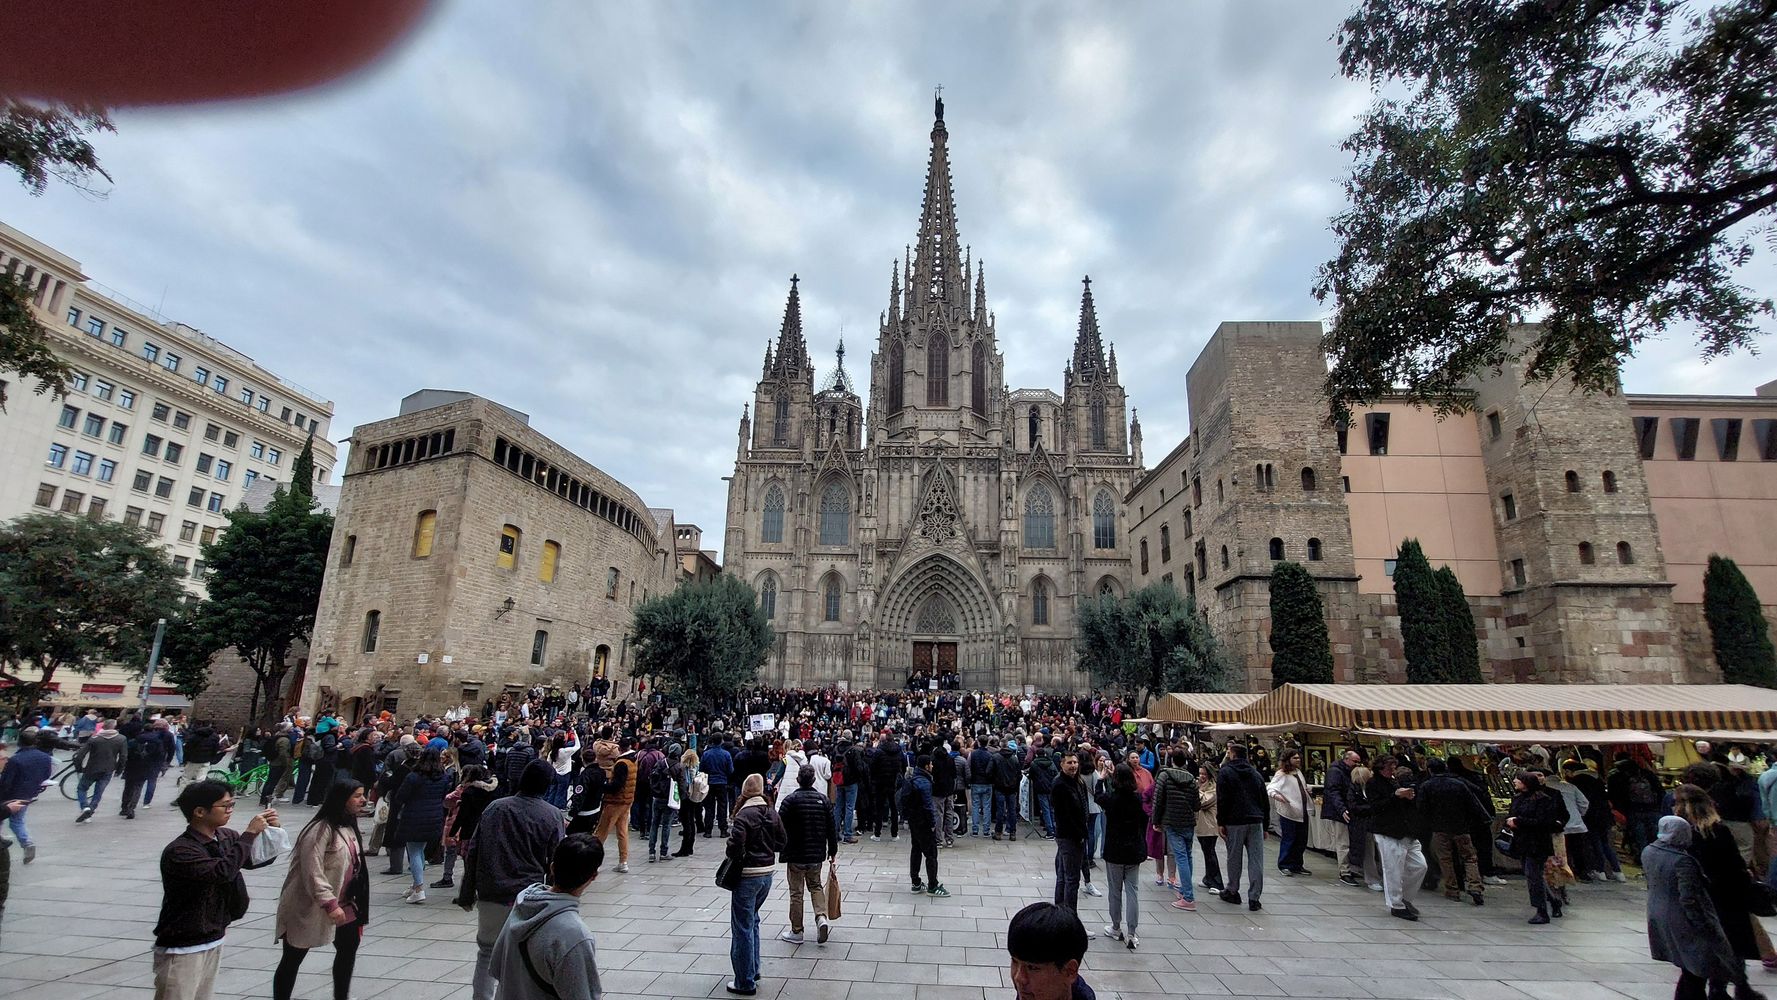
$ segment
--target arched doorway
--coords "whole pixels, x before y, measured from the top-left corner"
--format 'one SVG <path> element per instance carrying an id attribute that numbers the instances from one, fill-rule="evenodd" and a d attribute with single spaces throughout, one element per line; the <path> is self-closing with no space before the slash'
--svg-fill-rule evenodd
<path id="1" fill-rule="evenodd" d="M 998 679 L 998 626 L 994 605 L 983 582 L 963 564 L 946 555 L 932 554 L 914 564 L 890 583 L 880 604 L 876 638 L 877 686 L 903 688 L 914 673 L 953 670 L 961 675 L 964 687 L 994 687 Z"/>

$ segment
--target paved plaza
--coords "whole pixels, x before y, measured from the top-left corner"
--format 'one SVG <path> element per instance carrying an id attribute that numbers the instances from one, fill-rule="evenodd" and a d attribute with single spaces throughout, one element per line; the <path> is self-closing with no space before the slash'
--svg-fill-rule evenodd
<path id="1" fill-rule="evenodd" d="M 1409 924 L 1388 916 L 1378 894 L 1334 882 L 1330 860 L 1310 854 L 1314 877 L 1285 879 L 1269 867 L 1261 914 L 1224 904 L 1202 891 L 1196 914 L 1170 909 L 1168 892 L 1144 879 L 1139 952 L 1096 938 L 1085 962 L 1086 977 L 1101 997 L 1214 996 L 1380 998 L 1399 1000 L 1667 1000 L 1676 970 L 1647 960 L 1642 888 L 1636 883 L 1574 886 L 1568 916 L 1545 928 L 1531 927 L 1522 879 L 1493 889 L 1484 909 L 1422 893 L 1423 921 Z M 971 839 L 940 854 L 941 876 L 954 895 L 942 901 L 909 894 L 904 840 L 844 848 L 840 861 L 845 913 L 828 944 L 792 946 L 775 939 L 787 924 L 782 873 L 765 912 L 761 998 L 1010 1000 L 1004 933 L 1009 915 L 1052 890 L 1052 845 L 1033 839 L 1011 844 Z M 29 812 L 40 857 L 26 868 L 15 846 L 12 895 L 0 933 L 0 996 L 74 1000 L 151 996 L 150 945 L 160 898 L 158 853 L 183 825 L 162 798 L 128 822 L 115 815 L 116 784 L 96 821 L 76 826 L 76 808 L 53 791 Z M 647 865 L 637 838 L 629 874 L 613 874 L 614 855 L 583 901 L 608 997 L 722 997 L 728 976 L 728 895 L 711 884 L 721 841 L 698 839 L 695 858 Z M 424 905 L 406 905 L 397 898 L 407 880 L 378 874 L 373 880 L 372 920 L 359 959 L 353 995 L 368 1000 L 468 1000 L 474 956 L 474 922 L 438 889 Z M 280 953 L 271 931 L 284 864 L 248 874 L 252 911 L 228 933 L 218 995 L 265 998 Z M 330 947 L 310 955 L 296 989 L 299 998 L 330 998 Z M 1105 899 L 1080 897 L 1090 930 L 1106 923 Z M 294 830 L 313 814 L 310 808 L 284 806 L 281 815 Z M 1754 969 L 1754 985 L 1777 980 Z"/>

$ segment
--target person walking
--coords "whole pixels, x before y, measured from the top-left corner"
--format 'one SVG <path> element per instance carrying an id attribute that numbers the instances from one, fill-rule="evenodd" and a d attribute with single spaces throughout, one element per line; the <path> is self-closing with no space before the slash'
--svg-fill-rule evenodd
<path id="1" fill-rule="evenodd" d="M 815 912 L 817 944 L 825 944 L 829 938 L 828 906 L 823 879 L 823 863 L 835 862 L 839 841 L 831 807 L 824 796 L 815 788 L 816 768 L 805 763 L 798 770 L 795 790 L 784 795 L 777 806 L 787 840 L 780 853 L 780 860 L 785 864 L 789 893 L 789 927 L 779 935 L 781 940 L 798 945 L 804 943 L 804 888 Z"/>
<path id="2" fill-rule="evenodd" d="M 1384 898 L 1392 916 L 1411 921 L 1419 920 L 1420 911 L 1413 903 L 1429 869 L 1417 834 L 1418 815 L 1415 805 L 1416 789 L 1399 783 L 1397 758 L 1385 755 L 1377 759 L 1372 775 L 1364 787 L 1365 800 L 1370 809 L 1370 821 L 1381 869 Z"/>
<path id="3" fill-rule="evenodd" d="M 1219 839 L 1218 807 L 1215 770 L 1208 762 L 1199 764 L 1196 783 L 1199 797 L 1199 805 L 1196 815 L 1195 832 L 1204 856 L 1204 877 L 1199 885 L 1219 894 L 1225 886 L 1216 850 Z"/>
<path id="4" fill-rule="evenodd" d="M 206 721 L 196 721 L 186 735 L 183 743 L 184 761 L 180 782 L 184 784 L 202 780 L 207 771 L 221 759 L 220 738 L 213 725 Z"/>
<path id="5" fill-rule="evenodd" d="M 1644 848 L 1640 859 L 1647 883 L 1647 925 L 1651 958 L 1676 965 L 1681 971 L 1675 990 L 1675 1000 L 1702 1000 L 1728 982 L 1734 983 L 1736 1000 L 1762 1000 L 1762 995 L 1750 987 L 1742 957 L 1735 951 L 1711 897 L 1710 884 L 1700 862 L 1690 850 L 1695 830 L 1681 815 L 1661 817 L 1656 826 L 1656 841 Z"/>
<path id="6" fill-rule="evenodd" d="M 1060 756 L 1058 772 L 1050 788 L 1048 813 L 1053 823 L 1056 850 L 1054 862 L 1056 877 L 1053 898 L 1055 905 L 1076 911 L 1079 887 L 1084 870 L 1089 818 L 1087 785 L 1080 775 L 1079 755 L 1074 749 L 1064 749 Z"/>
<path id="7" fill-rule="evenodd" d="M 272 735 L 266 737 L 262 748 L 268 767 L 268 774 L 261 788 L 259 806 L 263 809 L 269 806 L 281 793 L 281 788 L 285 786 L 285 778 L 289 775 L 292 762 L 291 741 L 289 734 L 292 727 L 287 723 L 280 723 Z"/>
<path id="8" fill-rule="evenodd" d="M 563 813 L 543 799 L 556 775 L 551 765 L 533 759 L 518 779 L 517 794 L 497 799 L 483 811 L 465 861 L 464 877 L 454 901 L 460 908 L 477 913 L 477 958 L 472 980 L 472 1000 L 493 1000 L 495 979 L 491 972 L 493 947 L 518 894 L 530 885 L 545 880 L 556 849 L 563 839 Z"/>
<path id="9" fill-rule="evenodd" d="M 144 792 L 149 789 L 167 765 L 166 746 L 153 729 L 144 728 L 128 740 L 123 774 L 124 784 L 119 813 L 124 819 L 134 819 L 138 804 L 147 804 Z"/>
<path id="10" fill-rule="evenodd" d="M 1181 746 L 1170 751 L 1169 766 L 1162 768 L 1157 778 L 1152 823 L 1153 829 L 1163 835 L 1176 867 L 1176 898 L 1172 904 L 1176 909 L 1191 911 L 1196 910 L 1192 848 L 1192 840 L 1197 821 L 1200 799 L 1197 782 L 1190 774 L 1190 752 Z"/>
<path id="11" fill-rule="evenodd" d="M 421 904 L 425 902 L 424 868 L 428 849 L 433 843 L 441 841 L 444 829 L 444 799 L 453 787 L 452 776 L 445 772 L 440 751 L 428 747 L 421 753 L 417 765 L 403 780 L 392 801 L 392 808 L 400 808 L 399 820 L 390 843 L 404 844 L 407 872 L 411 878 L 411 887 L 402 894 L 408 903 Z"/>
<path id="12" fill-rule="evenodd" d="M 734 978 L 726 986 L 728 993 L 740 996 L 756 996 L 760 962 L 760 912 L 770 891 L 778 855 L 787 844 L 787 835 L 779 813 L 765 800 L 763 776 L 755 773 L 747 776 L 741 786 L 727 841 L 726 857 L 740 871 L 731 893 L 731 964 Z"/>
<path id="13" fill-rule="evenodd" d="M 1109 780 L 1101 784 L 1097 797 L 1106 818 L 1105 863 L 1110 923 L 1105 926 L 1104 935 L 1108 940 L 1124 941 L 1129 950 L 1138 948 L 1139 896 L 1142 868 L 1146 859 L 1148 818 L 1140 800 L 1133 769 L 1126 763 L 1120 763 L 1109 774 Z"/>
<path id="14" fill-rule="evenodd" d="M 441 879 L 431 884 L 433 888 L 455 888 L 454 874 L 457 860 L 467 856 L 469 843 L 473 838 L 483 812 L 495 797 L 498 786 L 485 767 L 479 764 L 463 766 L 460 784 L 446 796 L 443 871 Z"/>
<path id="15" fill-rule="evenodd" d="M 107 719 L 102 721 L 93 736 L 76 751 L 73 762 L 80 775 L 77 787 L 77 804 L 80 811 L 75 823 L 87 823 L 98 809 L 104 791 L 114 776 L 122 772 L 128 749 L 127 741 L 116 729 L 116 721 Z"/>
<path id="16" fill-rule="evenodd" d="M 594 835 L 602 842 L 615 831 L 620 861 L 613 870 L 617 873 L 628 873 L 627 857 L 629 850 L 629 817 L 636 795 L 637 782 L 639 777 L 634 751 L 619 753 L 619 744 L 608 741 L 599 741 L 595 745 L 598 767 L 605 772 L 607 781 L 602 810 Z"/>
<path id="17" fill-rule="evenodd" d="M 183 786 L 175 801 L 188 826 L 163 849 L 159 864 L 164 893 L 155 929 L 153 965 L 155 1000 L 208 1000 L 213 995 L 226 929 L 248 912 L 249 898 L 242 870 L 248 867 L 252 845 L 267 827 L 279 825 L 276 810 L 268 809 L 253 817 L 241 833 L 228 828 L 235 802 L 231 788 L 220 781 L 204 780 Z"/>
<path id="18" fill-rule="evenodd" d="M 1285 876 L 1312 875 L 1303 865 L 1307 841 L 1307 819 L 1312 800 L 1301 772 L 1302 757 L 1299 751 L 1289 750 L 1284 752 L 1280 768 L 1267 785 L 1267 793 L 1278 815 L 1281 839 L 1277 863 L 1279 872 Z"/>
<path id="19" fill-rule="evenodd" d="M 1545 865 L 1555 854 L 1553 839 L 1566 824 L 1565 811 L 1559 795 L 1544 788 L 1541 772 L 1524 769 L 1513 778 L 1514 795 L 1506 821 L 1506 827 L 1512 831 L 1512 853 L 1520 862 L 1528 884 L 1529 898 L 1535 912 L 1528 924 L 1548 924 L 1552 916 L 1558 918 L 1563 915 L 1561 898 L 1551 894 L 1546 880 Z"/>
<path id="20" fill-rule="evenodd" d="M 1486 821 L 1486 813 L 1466 782 L 1450 773 L 1446 761 L 1431 757 L 1427 762 L 1428 778 L 1416 788 L 1419 810 L 1431 833 L 1432 846 L 1439 865 L 1441 882 L 1445 898 L 1456 902 L 1465 889 L 1476 907 L 1484 904 L 1484 890 L 1477 852 L 1470 833 L 1476 823 Z"/>
<path id="21" fill-rule="evenodd" d="M 1264 836 L 1268 801 L 1263 778 L 1247 759 L 1247 748 L 1239 743 L 1229 742 L 1225 759 L 1216 779 L 1216 799 L 1219 831 L 1227 846 L 1228 868 L 1226 886 L 1218 897 L 1224 902 L 1238 905 L 1241 901 L 1240 885 L 1244 860 L 1249 884 L 1247 904 L 1250 911 L 1262 910 L 1260 899 L 1263 890 Z"/>
<path id="22" fill-rule="evenodd" d="M 1692 828 L 1690 852 L 1697 860 L 1707 881 L 1708 891 L 1721 925 L 1736 956 L 1744 960 L 1765 960 L 1768 968 L 1777 965 L 1770 953 L 1769 940 L 1750 908 L 1754 888 L 1745 860 L 1727 823 L 1721 819 L 1715 802 L 1709 792 L 1696 785 L 1679 784 L 1674 791 L 1674 814 L 1686 820 Z"/>
<path id="23" fill-rule="evenodd" d="M 26 818 L 28 807 L 41 793 L 53 772 L 54 761 L 51 752 L 59 742 L 51 729 L 43 728 L 32 734 L 21 734 L 21 746 L 0 771 L 0 803 L 24 803 L 11 811 L 8 821 L 11 830 L 21 846 L 23 863 L 30 864 L 36 859 L 36 847 L 27 827 Z"/>
<path id="24" fill-rule="evenodd" d="M 301 964 L 307 953 L 331 940 L 336 949 L 332 969 L 334 1000 L 349 1000 L 355 961 L 369 913 L 369 878 L 357 820 L 367 798 L 363 784 L 343 776 L 328 786 L 316 814 L 296 837 L 276 911 L 273 939 L 283 941 L 282 956 L 273 978 L 273 1000 L 290 1000 Z"/>
<path id="25" fill-rule="evenodd" d="M 580 917 L 580 899 L 596 878 L 604 857 L 603 845 L 589 833 L 566 836 L 553 851 L 546 880 L 520 890 L 495 940 L 491 959 L 492 977 L 498 981 L 500 1000 L 559 1000 L 563 998 L 596 998 L 602 995 L 593 936 Z"/>

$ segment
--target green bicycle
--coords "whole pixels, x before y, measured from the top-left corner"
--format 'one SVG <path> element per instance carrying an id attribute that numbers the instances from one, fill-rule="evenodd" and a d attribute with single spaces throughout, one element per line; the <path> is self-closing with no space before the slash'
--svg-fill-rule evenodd
<path id="1" fill-rule="evenodd" d="M 206 775 L 207 779 L 221 782 L 229 786 L 236 796 L 257 794 L 262 790 L 269 777 L 269 764 L 262 763 L 246 771 L 218 768 L 210 770 Z"/>

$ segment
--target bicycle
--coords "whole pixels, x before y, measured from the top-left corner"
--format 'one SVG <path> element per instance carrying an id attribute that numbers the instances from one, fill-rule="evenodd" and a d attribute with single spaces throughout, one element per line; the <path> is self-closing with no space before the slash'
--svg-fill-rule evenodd
<path id="1" fill-rule="evenodd" d="M 206 773 L 206 778 L 226 784 L 236 796 L 253 795 L 261 791 L 269 777 L 269 763 L 261 763 L 251 769 L 244 771 L 220 768 L 215 768 Z"/>
<path id="2" fill-rule="evenodd" d="M 74 762 L 71 758 L 63 767 L 52 776 L 51 780 L 57 782 L 61 794 L 70 801 L 78 801 L 77 791 L 81 775 Z"/>

